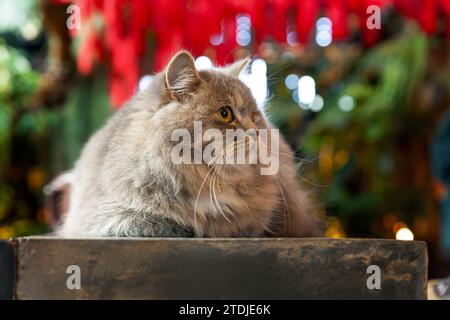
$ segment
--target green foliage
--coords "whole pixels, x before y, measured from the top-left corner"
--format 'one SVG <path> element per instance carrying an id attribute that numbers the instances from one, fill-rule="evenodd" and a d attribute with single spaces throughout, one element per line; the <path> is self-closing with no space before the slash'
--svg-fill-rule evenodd
<path id="1" fill-rule="evenodd" d="M 0 39 L 0 151 L 0 224 L 8 217 L 16 203 L 14 186 L 11 180 L 11 175 L 14 170 L 11 160 L 12 144 L 15 136 L 24 135 L 28 134 L 32 131 L 38 132 L 37 127 L 43 128 L 45 120 L 41 119 L 34 114 L 25 112 L 30 99 L 37 88 L 38 80 L 37 74 L 33 71 L 29 62 L 21 52 L 6 45 L 6 43 Z M 0 233 L 6 233 L 2 230 Z"/>
<path id="2" fill-rule="evenodd" d="M 426 79 L 430 41 L 421 33 L 413 32 L 383 42 L 352 60 L 345 62 L 345 72 L 329 85 L 322 85 L 320 79 L 335 66 L 336 62 L 324 57 L 318 59 L 311 65 L 294 65 L 285 72 L 284 77 L 289 73 L 308 74 L 318 81 L 318 92 L 325 100 L 323 109 L 316 113 L 302 110 L 291 98 L 291 93 L 281 81 L 271 83 L 276 96 L 283 96 L 271 100 L 268 114 L 290 139 L 291 144 L 300 151 L 297 156 L 313 159 L 302 172 L 319 193 L 328 215 L 339 217 L 350 235 L 361 236 L 375 235 L 387 236 L 374 230 L 373 225 L 383 214 L 392 213 L 405 222 L 412 222 L 414 217 L 424 213 L 428 195 L 421 188 L 408 183 L 408 168 L 401 167 L 407 155 L 402 153 L 409 145 L 427 138 L 431 124 L 426 115 L 418 112 L 415 107 L 417 92 Z M 349 96 L 354 99 L 355 107 L 350 111 L 343 111 L 339 106 L 339 98 Z M 278 69 L 281 65 L 273 65 L 271 69 Z"/>
<path id="3" fill-rule="evenodd" d="M 25 107 L 27 100 L 37 88 L 37 76 L 32 69 L 28 61 L 19 51 L 9 47 L 0 39 L 0 148 L 2 151 L 0 155 L 0 164 L 4 164 L 8 157 L 9 144 L 11 138 L 14 116 Z"/>
<path id="4" fill-rule="evenodd" d="M 32 68 L 26 57 L 19 51 L 8 46 L 0 39 L 0 201 L 0 238 L 40 233 L 48 230 L 42 220 L 43 206 L 43 187 L 56 175 L 73 167 L 82 147 L 92 133 L 102 125 L 111 113 L 107 96 L 106 81 L 104 76 L 75 79 L 65 104 L 50 110 L 42 106 L 36 106 L 34 99 L 38 84 L 38 75 Z M 40 221 L 37 215 L 41 215 Z"/>
<path id="5" fill-rule="evenodd" d="M 306 141 L 313 142 L 308 146 L 310 151 L 317 151 L 319 146 L 313 136 L 339 135 L 337 147 L 344 147 L 351 148 L 361 144 L 382 143 L 393 136 L 399 129 L 398 123 L 410 109 L 413 90 L 424 77 L 426 65 L 427 39 L 422 35 L 418 34 L 408 37 L 404 37 L 388 41 L 367 52 L 356 65 L 356 70 L 350 78 L 344 82 L 341 90 L 327 94 L 325 108 L 318 115 L 316 119 L 309 127 Z M 335 106 L 338 96 L 348 95 L 354 98 L 356 102 L 356 108 L 350 112 L 344 112 Z M 353 134 L 358 131 L 358 135 Z"/>
<path id="6" fill-rule="evenodd" d="M 51 142 L 52 146 L 51 157 L 51 171 L 57 173 L 71 169 L 78 158 L 82 148 L 92 134 L 102 126 L 110 116 L 112 112 L 109 102 L 106 79 L 103 75 L 99 74 L 98 77 L 83 78 L 73 87 L 58 116 L 58 122 L 53 128 L 51 135 Z"/>

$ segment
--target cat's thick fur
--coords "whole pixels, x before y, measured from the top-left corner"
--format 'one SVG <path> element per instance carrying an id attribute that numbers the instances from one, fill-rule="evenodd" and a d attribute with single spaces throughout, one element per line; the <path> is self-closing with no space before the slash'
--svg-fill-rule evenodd
<path id="1" fill-rule="evenodd" d="M 298 183 L 293 153 L 284 140 L 280 141 L 280 161 L 279 172 L 274 175 L 261 175 L 257 165 L 226 165 L 211 173 L 208 164 L 173 164 L 170 155 L 174 144 L 171 140 L 172 130 L 179 128 L 186 128 L 192 131 L 194 119 L 202 121 L 204 128 L 218 128 L 224 131 L 227 126 L 217 122 L 213 116 L 222 106 L 230 106 L 237 119 L 237 126 L 245 130 L 251 127 L 270 128 L 270 124 L 258 110 L 250 91 L 237 77 L 248 61 L 240 61 L 228 68 L 197 71 L 191 55 L 184 50 L 174 56 L 165 71 L 155 76 L 150 87 L 141 92 L 111 118 L 105 127 L 96 133 L 86 145 L 74 169 L 75 179 L 70 199 L 70 209 L 59 231 L 60 235 L 68 237 L 110 236 L 151 237 L 235 237 L 279 236 L 312 236 L 320 234 L 317 223 L 310 215 L 310 204 L 307 196 Z"/>

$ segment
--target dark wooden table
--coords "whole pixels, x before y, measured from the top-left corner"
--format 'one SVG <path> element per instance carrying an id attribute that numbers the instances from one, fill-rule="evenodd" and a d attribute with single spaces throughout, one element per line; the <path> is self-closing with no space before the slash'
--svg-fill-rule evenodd
<path id="1" fill-rule="evenodd" d="M 47 237 L 26 237 L 0 242 L 0 298 L 7 299 L 220 299 L 425 299 L 427 278 L 427 248 L 425 242 L 364 239 L 170 239 L 149 238 L 145 239 L 104 238 L 98 239 L 63 239 Z"/>

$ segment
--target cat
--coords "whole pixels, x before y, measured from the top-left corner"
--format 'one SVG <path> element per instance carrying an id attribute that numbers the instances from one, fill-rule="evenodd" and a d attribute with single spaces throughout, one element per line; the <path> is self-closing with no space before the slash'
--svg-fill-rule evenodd
<path id="1" fill-rule="evenodd" d="M 311 214 L 312 208 L 308 193 L 304 191 L 298 181 L 294 154 L 284 139 L 280 137 L 278 150 L 279 168 L 275 174 L 260 174 L 261 164 L 227 164 L 211 166 L 211 163 L 175 164 L 171 157 L 173 149 L 177 142 L 171 139 L 174 130 L 183 129 L 193 132 L 194 122 L 201 121 L 204 130 L 214 128 L 225 134 L 226 129 L 273 129 L 272 125 L 259 110 L 249 88 L 238 77 L 251 60 L 245 59 L 223 68 L 214 67 L 207 70 L 196 70 L 194 59 L 190 53 L 182 50 L 175 54 L 163 71 L 155 75 L 150 86 L 139 93 L 114 114 L 103 128 L 93 135 L 83 150 L 74 170 L 75 178 L 70 197 L 69 210 L 57 233 L 64 237 L 259 237 L 267 236 L 292 237 L 321 236 L 319 223 Z"/>

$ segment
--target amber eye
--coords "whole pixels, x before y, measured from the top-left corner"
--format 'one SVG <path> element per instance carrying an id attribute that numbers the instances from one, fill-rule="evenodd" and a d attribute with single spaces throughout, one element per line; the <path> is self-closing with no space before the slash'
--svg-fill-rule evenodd
<path id="1" fill-rule="evenodd" d="M 228 107 L 223 107 L 217 111 L 217 115 L 219 119 L 220 120 L 224 122 L 229 123 L 233 121 L 234 120 L 234 116 L 232 111 L 230 107 L 226 106 Z"/>

